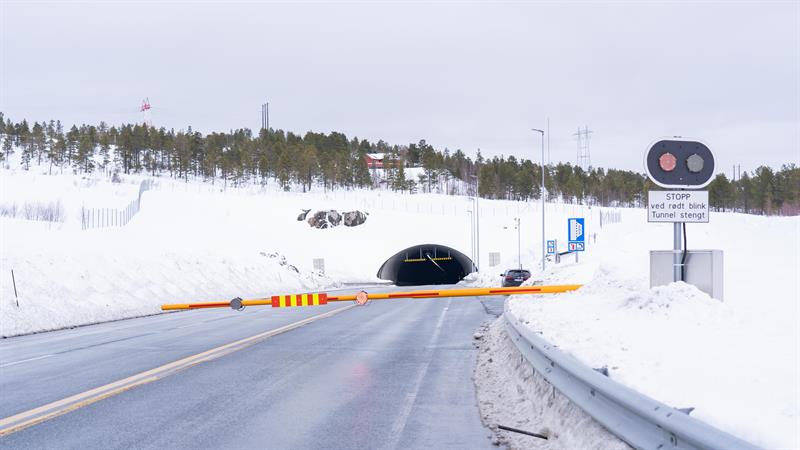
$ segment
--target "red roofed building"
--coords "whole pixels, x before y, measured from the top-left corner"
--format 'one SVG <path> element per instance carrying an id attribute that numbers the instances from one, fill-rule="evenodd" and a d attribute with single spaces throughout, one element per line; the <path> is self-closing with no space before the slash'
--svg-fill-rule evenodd
<path id="1" fill-rule="evenodd" d="M 381 169 L 384 167 L 384 163 L 385 153 L 369 153 L 365 155 L 365 158 L 368 168 L 373 169 Z"/>

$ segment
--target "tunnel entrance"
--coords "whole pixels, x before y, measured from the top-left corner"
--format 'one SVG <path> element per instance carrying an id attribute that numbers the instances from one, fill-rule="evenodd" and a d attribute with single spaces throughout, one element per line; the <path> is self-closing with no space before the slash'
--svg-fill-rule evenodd
<path id="1" fill-rule="evenodd" d="M 442 245 L 432 244 L 424 244 L 411 247 L 401 251 L 391 257 L 382 265 L 377 274 L 379 278 L 392 281 L 399 286 L 425 285 L 432 284 L 455 284 L 467 275 L 475 270 L 472 260 L 461 252 Z"/>

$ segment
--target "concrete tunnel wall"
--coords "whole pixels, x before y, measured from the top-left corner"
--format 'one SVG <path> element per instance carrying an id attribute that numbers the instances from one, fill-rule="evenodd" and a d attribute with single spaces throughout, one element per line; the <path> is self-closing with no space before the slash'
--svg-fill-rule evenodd
<path id="1" fill-rule="evenodd" d="M 438 284 L 455 284 L 473 271 L 474 264 L 470 258 L 458 251 L 446 246 L 435 244 L 423 244 L 410 247 L 397 253 L 385 261 L 377 273 L 379 278 L 392 281 L 399 286 Z"/>

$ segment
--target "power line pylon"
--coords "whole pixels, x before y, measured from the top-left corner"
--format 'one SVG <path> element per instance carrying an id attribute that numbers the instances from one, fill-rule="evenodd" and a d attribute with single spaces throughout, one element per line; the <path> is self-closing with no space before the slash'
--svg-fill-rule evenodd
<path id="1" fill-rule="evenodd" d="M 142 123 L 148 127 L 152 127 L 151 106 L 150 101 L 149 103 L 149 98 L 145 98 L 142 103 L 140 110 L 142 114 Z"/>
<path id="2" fill-rule="evenodd" d="M 590 130 L 588 130 L 588 126 L 584 126 L 582 130 L 579 126 L 577 132 L 572 135 L 576 137 L 577 145 L 577 155 L 576 166 L 581 167 L 584 171 L 588 171 L 591 166 L 589 143 L 591 133 L 594 133 Z"/>

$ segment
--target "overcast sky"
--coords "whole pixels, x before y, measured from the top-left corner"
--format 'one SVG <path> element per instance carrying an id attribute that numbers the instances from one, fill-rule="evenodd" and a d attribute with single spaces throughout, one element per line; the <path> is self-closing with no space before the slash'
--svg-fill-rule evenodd
<path id="1" fill-rule="evenodd" d="M 139 106 L 144 97 L 151 99 L 153 125 L 179 129 L 190 126 L 204 133 L 243 127 L 259 129 L 261 102 L 270 102 L 270 126 L 298 132 L 338 130 L 350 136 L 402 145 L 424 139 L 438 148 L 461 149 L 472 156 L 479 147 L 484 155 L 514 155 L 539 160 L 541 138 L 529 129 L 545 127 L 550 118 L 551 161 L 576 161 L 576 127 L 586 125 L 592 130 L 590 151 L 593 165 L 642 171 L 642 156 L 649 143 L 661 136 L 678 135 L 703 139 L 717 154 L 718 170 L 730 175 L 735 162 L 748 172 L 761 165 L 800 164 L 800 2 L 643 3 L 619 2 L 436 3 L 432 4 L 365 3 L 55 2 L 0 2 L 2 59 L 0 89 L 0 108 L 12 121 L 58 119 L 67 124 L 108 122 L 114 124 L 140 120 Z"/>

